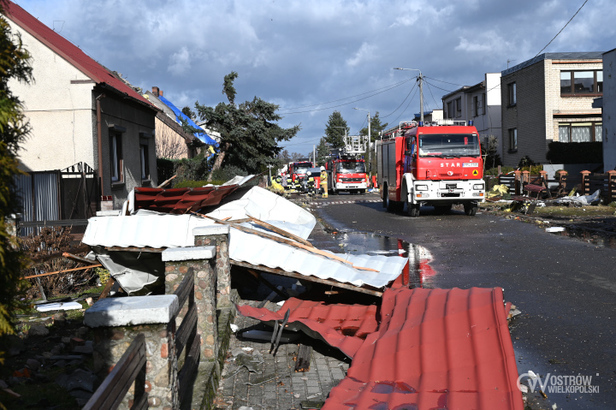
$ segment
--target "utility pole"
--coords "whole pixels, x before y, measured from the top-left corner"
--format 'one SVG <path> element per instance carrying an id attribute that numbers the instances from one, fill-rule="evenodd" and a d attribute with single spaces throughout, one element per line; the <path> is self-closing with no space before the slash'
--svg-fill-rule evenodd
<path id="1" fill-rule="evenodd" d="M 423 76 L 421 72 L 421 70 L 414 68 L 406 68 L 397 67 L 393 68 L 396 70 L 411 71 L 419 71 L 419 75 L 417 78 L 418 83 L 419 81 L 420 97 L 420 120 L 422 124 L 424 121 L 424 109 L 423 88 Z"/>
<path id="2" fill-rule="evenodd" d="M 371 173 L 371 147 L 370 149 L 371 143 L 371 120 L 370 111 L 368 110 L 362 109 L 355 107 L 354 109 L 356 110 L 365 111 L 369 114 L 367 114 L 368 122 L 368 137 L 366 151 L 367 151 L 368 167 L 368 173 Z"/>

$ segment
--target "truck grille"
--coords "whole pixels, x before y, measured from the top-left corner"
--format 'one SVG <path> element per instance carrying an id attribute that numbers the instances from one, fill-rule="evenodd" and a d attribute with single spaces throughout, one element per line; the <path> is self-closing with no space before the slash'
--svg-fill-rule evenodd
<path id="1" fill-rule="evenodd" d="M 364 180 L 364 178 L 341 178 L 340 181 L 343 182 L 363 182 Z"/>

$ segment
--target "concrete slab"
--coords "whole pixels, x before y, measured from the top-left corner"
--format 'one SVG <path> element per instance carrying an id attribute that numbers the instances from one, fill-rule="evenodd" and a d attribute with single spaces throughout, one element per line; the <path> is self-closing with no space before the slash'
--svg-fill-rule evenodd
<path id="1" fill-rule="evenodd" d="M 138 296 L 102 299 L 86 310 L 84 317 L 84 323 L 90 327 L 109 327 L 145 324 L 168 323 L 177 313 L 179 309 L 178 299 L 176 295 L 154 295 L 150 296 Z"/>
<path id="2" fill-rule="evenodd" d="M 165 249 L 162 253 L 162 262 L 173 261 L 198 260 L 202 260 L 214 258 L 216 251 L 216 246 L 199 246 L 197 247 L 173 248 Z"/>

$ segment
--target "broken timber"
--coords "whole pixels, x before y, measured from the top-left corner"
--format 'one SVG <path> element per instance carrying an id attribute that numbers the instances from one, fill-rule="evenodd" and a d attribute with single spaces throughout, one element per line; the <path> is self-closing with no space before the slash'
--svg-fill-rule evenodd
<path id="1" fill-rule="evenodd" d="M 327 258 L 336 260 L 343 263 L 351 265 L 354 269 L 367 271 L 378 272 L 378 270 L 370 268 L 357 266 L 353 265 L 353 263 L 339 256 L 316 248 L 311 243 L 310 246 L 288 239 L 283 238 L 254 229 L 242 226 L 234 222 L 228 221 L 224 221 L 210 216 L 194 213 L 197 215 L 211 219 L 218 223 L 229 225 L 235 229 L 281 243 L 303 249 Z M 291 235 L 290 233 L 286 232 L 286 235 Z M 261 223 L 266 224 L 266 222 L 260 221 Z M 250 218 L 252 222 L 255 218 Z"/>
<path id="2" fill-rule="evenodd" d="M 294 272 L 290 272 L 277 268 L 272 268 L 261 265 L 255 265 L 245 262 L 238 261 L 231 259 L 231 264 L 234 265 L 267 272 L 296 279 L 307 280 L 313 282 L 362 293 L 364 293 L 381 298 L 383 292 L 381 291 L 344 283 L 333 280 L 323 279 L 313 276 L 308 276 Z"/>

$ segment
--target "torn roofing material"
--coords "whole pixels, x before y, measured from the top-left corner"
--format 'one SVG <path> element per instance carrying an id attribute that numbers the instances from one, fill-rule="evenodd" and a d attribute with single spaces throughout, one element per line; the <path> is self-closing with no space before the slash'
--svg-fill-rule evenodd
<path id="1" fill-rule="evenodd" d="M 332 304 L 289 299 L 277 313 L 245 306 L 238 307 L 240 313 L 264 321 L 281 320 L 285 312 L 290 309 L 289 324 L 313 336 L 317 332 L 320 338 L 343 351 L 353 359 L 346 378 L 333 388 L 322 409 L 504 409 L 523 410 L 522 395 L 517 386 L 518 373 L 501 288 L 441 289 L 401 289 L 388 289 L 384 292 L 380 310 L 367 306 Z"/>
<path id="2" fill-rule="evenodd" d="M 278 268 L 288 272 L 297 272 L 303 275 L 349 283 L 358 287 L 366 285 L 376 288 L 382 288 L 399 277 L 409 260 L 398 256 L 340 254 L 324 251 L 322 253 L 331 255 L 331 258 L 313 253 L 308 250 L 294 247 L 231 228 L 229 248 L 230 257 L 235 261 L 246 262 L 256 266 L 260 265 L 270 268 Z M 337 259 L 343 259 L 349 263 L 342 262 Z"/>
<path id="3" fill-rule="evenodd" d="M 322 409 L 389 409 L 406 408 L 429 409 L 437 408 L 484 409 L 523 409 L 522 395 L 517 386 L 518 373 L 504 306 L 502 289 L 473 288 L 469 289 L 389 289 L 384 292 L 381 310 L 381 321 L 378 331 L 368 336 L 355 355 L 347 376 L 340 384 L 332 389 Z"/>
<path id="4" fill-rule="evenodd" d="M 228 186 L 210 186 L 195 188 L 169 188 L 171 189 L 157 188 L 137 187 L 132 194 L 132 210 L 145 209 L 160 212 L 175 214 L 184 214 L 190 212 L 195 212 L 206 206 L 214 206 L 219 204 L 222 199 L 238 189 L 238 185 L 230 185 Z"/>
<path id="5" fill-rule="evenodd" d="M 376 315 L 377 307 L 373 305 L 328 305 L 323 302 L 307 301 L 294 298 L 289 298 L 278 311 L 273 312 L 265 308 L 258 308 L 247 305 L 237 306 L 238 311 L 244 316 L 250 317 L 265 322 L 282 321 L 286 312 L 290 311 L 287 328 L 291 330 L 300 330 L 312 337 L 321 339 L 332 346 L 337 348 L 349 357 L 353 357 L 363 342 L 366 336 L 376 331 L 377 327 Z"/>

